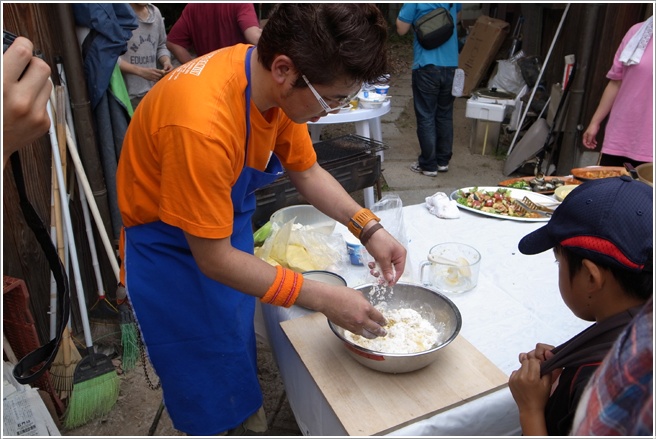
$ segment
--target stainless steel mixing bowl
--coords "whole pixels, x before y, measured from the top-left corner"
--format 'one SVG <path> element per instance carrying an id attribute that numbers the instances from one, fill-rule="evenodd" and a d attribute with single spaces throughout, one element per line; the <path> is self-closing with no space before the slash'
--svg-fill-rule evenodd
<path id="1" fill-rule="evenodd" d="M 414 371 L 426 367 L 437 359 L 439 351 L 445 347 L 456 338 L 461 328 L 462 322 L 461 314 L 455 304 L 447 297 L 439 293 L 419 285 L 406 283 L 399 283 L 390 288 L 384 288 L 382 292 L 374 289 L 372 284 L 363 285 L 354 289 L 361 291 L 374 306 L 386 301 L 388 309 L 409 308 L 413 309 L 438 328 L 441 335 L 439 341 L 430 349 L 419 353 L 403 354 L 388 353 L 373 351 L 357 345 L 345 337 L 344 329 L 328 321 L 329 326 L 333 332 L 342 342 L 348 353 L 357 361 L 365 366 L 378 371 L 389 373 L 402 373 Z"/>

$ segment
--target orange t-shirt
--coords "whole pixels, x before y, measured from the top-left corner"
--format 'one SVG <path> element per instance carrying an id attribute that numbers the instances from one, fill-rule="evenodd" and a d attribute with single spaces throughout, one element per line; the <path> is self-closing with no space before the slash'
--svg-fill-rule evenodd
<path id="1" fill-rule="evenodd" d="M 249 46 L 240 44 L 209 53 L 174 70 L 156 84 L 140 104 L 126 132 L 117 172 L 118 203 L 125 228 L 160 220 L 196 236 L 215 239 L 228 237 L 232 234 L 233 218 L 231 191 L 244 166 L 246 133 L 246 112 L 245 91 L 247 84 L 245 72 L 245 55 Z M 251 131 L 246 165 L 264 171 L 272 153 L 276 154 L 286 169 L 301 171 L 308 169 L 317 161 L 306 124 L 297 124 L 290 120 L 280 108 L 273 108 L 262 114 L 254 104 L 250 104 Z"/>

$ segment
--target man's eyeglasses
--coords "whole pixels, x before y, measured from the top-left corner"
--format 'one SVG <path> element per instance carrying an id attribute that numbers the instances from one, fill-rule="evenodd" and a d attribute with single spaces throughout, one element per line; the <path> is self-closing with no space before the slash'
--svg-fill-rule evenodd
<path id="1" fill-rule="evenodd" d="M 350 104 L 350 101 L 358 94 L 359 90 L 354 93 L 350 96 L 340 99 L 330 99 L 337 102 L 338 106 L 333 108 L 330 107 L 317 91 L 311 84 L 305 75 L 302 75 L 302 77 L 311 91 L 326 113 L 334 112 L 343 108 Z"/>

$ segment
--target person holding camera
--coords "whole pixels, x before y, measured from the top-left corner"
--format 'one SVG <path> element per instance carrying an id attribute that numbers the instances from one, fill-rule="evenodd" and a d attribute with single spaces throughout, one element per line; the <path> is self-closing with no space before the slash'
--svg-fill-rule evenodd
<path id="1" fill-rule="evenodd" d="M 12 154 L 21 148 L 28 145 L 46 133 L 50 126 L 50 119 L 46 108 L 52 88 L 52 84 L 49 80 L 51 69 L 45 61 L 33 55 L 33 44 L 29 39 L 22 37 L 17 37 L 6 50 L 3 56 L 3 169 Z"/>

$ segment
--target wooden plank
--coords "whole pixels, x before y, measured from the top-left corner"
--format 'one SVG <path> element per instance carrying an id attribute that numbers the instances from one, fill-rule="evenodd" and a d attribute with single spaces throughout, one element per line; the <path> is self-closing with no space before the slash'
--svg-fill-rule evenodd
<path id="1" fill-rule="evenodd" d="M 507 385 L 508 377 L 463 337 L 459 336 L 450 344 L 442 349 L 436 361 L 424 369 L 404 374 L 390 374 L 376 371 L 363 366 L 350 356 L 341 342 L 330 330 L 325 317 L 320 312 L 303 317 L 282 322 L 281 326 L 329 404 L 349 435 L 381 435 L 447 410 L 497 390 Z"/>

